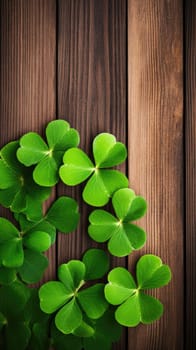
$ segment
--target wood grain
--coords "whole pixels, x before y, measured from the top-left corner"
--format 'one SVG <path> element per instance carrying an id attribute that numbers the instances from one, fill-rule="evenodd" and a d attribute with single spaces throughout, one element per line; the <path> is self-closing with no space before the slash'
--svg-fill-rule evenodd
<path id="1" fill-rule="evenodd" d="M 183 218 L 184 214 L 183 185 L 183 46 L 182 2 L 178 0 L 168 1 L 144 0 L 130 1 L 128 3 L 128 125 L 129 161 L 129 175 L 132 186 L 139 193 L 146 197 L 148 204 L 148 213 L 141 223 L 148 233 L 147 244 L 143 252 L 160 255 L 164 262 L 171 266 L 173 277 L 171 283 L 156 293 L 165 306 L 165 313 L 161 320 L 149 326 L 140 326 L 136 329 L 130 330 L 128 348 L 138 350 L 179 350 L 183 348 L 183 275 L 184 271 L 183 258 Z M 130 269 L 141 253 L 141 252 L 129 258 Z"/>
<path id="2" fill-rule="evenodd" d="M 122 0 L 65 0 L 60 0 L 58 11 L 58 116 L 69 120 L 72 126 L 77 128 L 81 135 L 81 141 L 80 146 L 90 154 L 91 149 L 90 144 L 96 134 L 104 131 L 114 133 L 118 140 L 126 142 L 126 1 Z M 64 193 L 69 194 L 76 198 L 79 203 L 81 215 L 81 221 L 77 232 L 71 235 L 63 236 L 59 236 L 58 251 L 59 264 L 71 258 L 79 258 L 86 249 L 96 245 L 87 237 L 87 227 L 89 207 L 85 206 L 81 199 L 81 194 L 82 186 L 71 191 L 63 185 L 59 187 L 58 194 Z M 124 335 L 120 344 L 114 349 L 126 349 L 126 340 Z M 125 264 L 125 259 L 120 259 L 119 264 Z M 113 263 L 117 263 L 117 259 L 113 259 Z M 120 169 L 125 170 L 125 165 Z"/>
<path id="3" fill-rule="evenodd" d="M 185 86 L 186 90 L 185 94 L 186 98 L 185 109 L 185 129 L 186 151 L 186 246 L 185 244 L 186 252 L 186 302 L 185 306 L 186 314 L 186 337 L 185 348 L 188 350 L 192 350 L 196 348 L 196 288 L 196 120 L 195 116 L 196 110 L 196 67 L 195 63 L 196 51 L 196 1 L 190 0 L 185 2 L 185 41 L 185 67 L 186 77 Z"/>
<path id="4" fill-rule="evenodd" d="M 13 0 L 15 1 L 0 0 L 0 20 L 1 24 L 0 31 L 0 53 L 1 63 L 0 86 L 0 144 L 1 146 L 10 141 L 18 138 L 24 133 L 30 131 L 42 132 L 47 122 L 56 117 L 56 64 L 55 60 L 56 56 L 56 16 L 55 11 L 56 7 L 55 0 Z M 50 265 L 45 277 L 46 279 L 54 275 L 55 267 L 55 246 L 49 252 Z"/>

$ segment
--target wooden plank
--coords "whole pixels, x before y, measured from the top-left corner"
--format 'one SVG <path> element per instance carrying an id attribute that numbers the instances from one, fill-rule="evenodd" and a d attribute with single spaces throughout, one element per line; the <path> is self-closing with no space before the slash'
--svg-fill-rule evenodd
<path id="1" fill-rule="evenodd" d="M 147 231 L 148 235 L 147 244 L 143 251 L 160 255 L 164 262 L 170 264 L 173 274 L 172 282 L 156 293 L 165 306 L 165 313 L 161 320 L 149 326 L 140 326 L 136 329 L 131 329 L 129 333 L 129 349 L 142 350 L 150 350 L 183 349 L 183 214 L 183 106 L 183 69 L 182 58 L 183 54 L 182 19 L 182 1 L 178 0 L 168 1 L 128 0 L 128 115 L 129 175 L 132 186 L 139 193 L 145 196 L 148 202 L 148 213 L 141 223 Z M 129 261 L 130 269 L 141 253 L 132 255 Z"/>
<path id="2" fill-rule="evenodd" d="M 126 1 L 122 0 L 74 0 L 60 0 L 58 11 L 58 35 L 58 116 L 64 118 L 70 122 L 72 126 L 77 128 L 81 135 L 81 146 L 85 151 L 90 152 L 90 143 L 97 134 L 104 131 L 114 133 L 119 140 L 126 142 Z M 62 185 L 58 190 L 59 194 L 65 193 L 71 195 L 77 199 L 79 203 L 81 215 L 81 219 L 80 226 L 75 234 L 65 236 L 61 235 L 59 238 L 58 249 L 58 259 L 59 263 L 75 258 L 79 258 L 84 251 L 92 246 L 97 246 L 87 237 L 87 229 L 88 215 L 91 210 L 88 206 L 83 204 L 81 198 L 81 186 L 77 189 L 70 190 L 66 187 Z M 117 349 L 125 349 L 125 336 L 116 348 Z M 120 263 L 124 264 L 126 259 L 121 259 Z M 120 260 L 114 259 L 114 264 Z M 121 167 L 125 171 L 125 166 Z"/>
<path id="3" fill-rule="evenodd" d="M 186 335 L 185 350 L 192 350 L 196 348 L 196 337 L 195 333 L 196 327 L 196 213 L 196 136 L 196 121 L 195 117 L 196 111 L 196 68 L 195 64 L 196 50 L 196 4 L 194 0 L 185 1 L 186 10 L 185 15 L 185 34 L 186 44 L 185 49 L 186 81 L 185 85 L 186 89 L 185 114 L 185 128 L 186 150 L 186 228 L 186 302 L 185 306 L 186 314 Z"/>
<path id="4" fill-rule="evenodd" d="M 9 141 L 19 138 L 24 132 L 33 131 L 42 132 L 47 122 L 56 117 L 56 89 L 55 85 L 56 69 L 55 61 L 56 53 L 56 16 L 55 11 L 56 7 L 55 0 L 18 0 L 12 1 L 0 0 L 0 16 L 1 26 L 0 31 L 1 51 L 0 55 L 1 61 L 0 92 L 0 144 L 2 146 Z M 53 247 L 49 253 L 50 265 L 45 277 L 46 279 L 54 275 L 55 267 L 55 247 Z"/>

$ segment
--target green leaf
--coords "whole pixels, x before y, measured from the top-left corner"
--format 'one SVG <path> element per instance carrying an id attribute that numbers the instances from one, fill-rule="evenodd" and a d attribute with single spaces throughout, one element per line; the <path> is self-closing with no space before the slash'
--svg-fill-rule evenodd
<path id="1" fill-rule="evenodd" d="M 52 156 L 48 156 L 41 160 L 35 168 L 33 174 L 33 178 L 36 183 L 41 186 L 49 186 L 47 187 L 53 186 L 57 183 L 59 178 L 58 175 L 58 166 L 55 160 Z"/>
<path id="2" fill-rule="evenodd" d="M 85 266 L 83 262 L 76 260 L 72 260 L 67 263 L 68 264 L 63 264 L 59 266 L 58 271 L 58 276 L 59 280 L 63 283 L 66 288 L 66 290 L 70 292 L 73 296 L 73 291 L 74 293 L 76 289 L 78 289 L 81 283 L 84 279 L 85 273 Z"/>
<path id="3" fill-rule="evenodd" d="M 9 188 L 8 189 L 0 190 L 0 204 L 5 207 L 8 208 L 10 207 L 18 191 L 18 187 L 17 186 L 13 186 Z"/>
<path id="4" fill-rule="evenodd" d="M 41 278 L 44 272 L 48 265 L 48 259 L 42 254 L 38 252 L 28 249 L 27 248 L 24 252 L 24 260 L 23 264 L 18 270 L 19 273 L 23 281 L 30 284 L 38 282 Z"/>
<path id="5" fill-rule="evenodd" d="M 25 237 L 25 236 L 34 233 L 35 231 L 39 231 L 47 233 L 50 237 L 51 243 L 52 245 L 55 241 L 56 235 L 56 230 L 54 226 L 47 221 L 42 218 L 44 220 L 42 221 L 37 223 L 28 221 L 24 215 L 20 215 L 19 221 L 22 230 L 24 234 L 25 232 L 24 239 Z"/>
<path id="6" fill-rule="evenodd" d="M 79 327 L 82 321 L 82 313 L 75 299 L 76 298 L 74 298 L 65 305 L 57 314 L 55 318 L 55 324 L 58 329 L 63 333 L 68 334 L 72 333 L 75 329 Z"/>
<path id="7" fill-rule="evenodd" d="M 61 332 L 57 329 L 55 325 L 52 324 L 51 331 L 52 338 L 52 342 L 54 346 L 55 350 L 71 350 L 69 349 L 77 350 L 81 350 L 83 346 L 82 345 L 82 339 L 79 337 L 75 336 L 71 334 L 66 335 Z M 34 350 L 33 348 L 32 350 Z"/>
<path id="8" fill-rule="evenodd" d="M 118 257 L 123 257 L 128 255 L 132 252 L 133 248 L 130 240 L 127 234 L 127 232 L 124 225 L 120 224 L 112 235 L 108 243 L 108 249 L 111 254 Z"/>
<path id="9" fill-rule="evenodd" d="M 19 238 L 19 232 L 13 224 L 8 220 L 2 217 L 0 217 L 0 243 L 14 238 Z"/>
<path id="10" fill-rule="evenodd" d="M 134 294 L 134 295 L 130 297 L 121 305 L 117 308 L 115 315 L 117 322 L 122 325 L 128 327 L 134 327 L 138 325 L 140 323 L 141 319 L 141 313 L 138 295 L 136 294 Z"/>
<path id="11" fill-rule="evenodd" d="M 104 296 L 104 284 L 100 283 L 92 286 L 83 290 L 78 293 L 78 299 L 80 304 L 85 312 L 89 318 L 96 319 L 102 316 L 108 307 L 108 304 Z"/>
<path id="12" fill-rule="evenodd" d="M 88 232 L 91 238 L 98 242 L 104 242 L 108 240 L 112 235 L 114 230 L 115 232 L 118 227 L 118 222 L 116 218 L 112 215 L 111 214 L 104 210 L 98 209 L 100 210 L 95 210 L 90 214 L 89 219 L 89 220 L 91 224 L 88 228 Z"/>
<path id="13" fill-rule="evenodd" d="M 124 222 L 127 222 L 136 220 L 140 218 L 145 214 L 147 209 L 147 205 L 145 200 L 143 197 L 137 196 L 135 195 L 134 191 L 128 188 L 124 189 L 126 188 L 116 191 L 112 199 L 112 203 L 116 214 L 118 218 Z"/>
<path id="14" fill-rule="evenodd" d="M 16 318 L 15 319 L 19 320 L 20 316 L 24 313 L 24 308 L 30 296 L 30 291 L 28 287 L 21 283 L 17 281 L 15 282 L 14 282 L 10 285 L 2 286 L 0 289 L 0 309 L 1 311 L 8 320 L 12 319 Z"/>
<path id="15" fill-rule="evenodd" d="M 3 160 L 0 160 L 0 189 L 6 189 L 14 185 L 16 181 L 16 177 L 12 170 L 7 166 Z"/>
<path id="16" fill-rule="evenodd" d="M 48 151 L 48 148 L 46 144 L 41 137 L 41 136 L 34 132 L 30 132 L 21 137 L 20 142 L 20 147 L 17 151 L 17 157 L 20 162 L 26 166 L 30 166 L 37 163 L 38 162 L 46 156 Z"/>
<path id="17" fill-rule="evenodd" d="M 146 201 L 143 197 L 139 196 L 135 196 L 137 197 L 133 199 L 131 207 L 131 210 L 129 214 L 125 219 L 125 220 L 130 221 L 128 220 L 132 221 L 137 220 L 144 216 L 147 210 L 147 205 Z"/>
<path id="18" fill-rule="evenodd" d="M 134 293 L 137 288 L 137 287 L 133 278 L 131 275 L 125 268 L 121 267 L 117 267 L 112 270 L 108 275 L 108 279 L 109 283 L 105 285 L 105 290 L 104 290 L 107 301 L 113 305 L 118 305 L 122 303 L 123 302 Z"/>
<path id="19" fill-rule="evenodd" d="M 136 326 L 141 322 L 145 324 L 148 324 L 160 318 L 163 312 L 163 305 L 156 299 L 151 296 L 145 294 L 141 292 L 138 294 L 136 294 L 132 296 L 123 304 L 119 307 L 118 308 L 115 315 L 118 322 L 122 325 L 130 327 L 134 327 Z"/>
<path id="20" fill-rule="evenodd" d="M 10 169 L 14 170 L 15 173 L 20 173 L 21 166 L 16 157 L 16 153 L 19 146 L 19 142 L 17 141 L 11 141 L 2 148 L 0 152 L 1 157 Z"/>
<path id="21" fill-rule="evenodd" d="M 138 284 L 141 289 L 150 289 L 158 287 L 161 287 L 168 284 L 171 279 L 171 271 L 168 265 L 164 265 L 159 257 L 152 255 L 148 254 L 141 257 L 138 262 L 137 265 L 136 271 Z"/>
<path id="22" fill-rule="evenodd" d="M 124 221 L 124 220 L 129 214 L 131 207 L 132 202 L 135 197 L 135 193 L 132 189 L 128 188 L 122 188 L 124 189 L 120 189 L 113 194 L 112 201 L 113 207 L 115 211 L 116 215 L 120 220 Z"/>
<path id="23" fill-rule="evenodd" d="M 1 264 L 5 266 L 5 267 L 12 268 L 18 267 L 22 265 L 24 260 L 24 255 L 22 245 L 22 239 L 20 238 L 12 238 L 14 239 L 7 240 L 0 244 L 0 254 Z"/>
<path id="24" fill-rule="evenodd" d="M 127 155 L 127 153 L 125 145 L 119 142 L 116 142 L 116 138 L 112 134 L 106 133 L 102 133 L 98 135 L 94 138 L 93 145 L 93 151 L 95 162 L 97 167 L 102 168 L 107 167 L 111 167 L 117 165 L 121 163 L 126 159 Z"/>
<path id="25" fill-rule="evenodd" d="M 24 236 L 23 240 L 23 244 L 28 248 L 34 250 L 38 252 L 43 252 L 47 250 L 50 247 L 51 243 L 51 239 L 49 235 L 45 232 L 39 231 L 36 230 L 36 231 L 30 233 Z"/>
<path id="26" fill-rule="evenodd" d="M 59 172 L 61 180 L 67 185 L 76 185 L 82 182 L 88 178 L 92 173 L 94 170 L 94 166 L 90 159 L 89 158 L 81 149 L 75 148 L 70 148 L 64 155 L 63 160 L 64 164 L 60 168 L 60 172 Z"/>
<path id="27" fill-rule="evenodd" d="M 66 149 L 77 146 L 79 143 L 79 136 L 78 132 L 74 129 L 70 128 L 70 127 L 69 123 L 63 120 L 54 120 L 49 123 L 46 129 L 46 135 L 49 147 L 54 150 L 57 151 L 61 151 L 65 152 Z"/>
<path id="28" fill-rule="evenodd" d="M 64 233 L 68 233 L 76 229 L 78 224 L 79 218 L 78 207 L 77 202 L 73 199 L 69 197 L 60 197 L 54 202 L 50 208 L 47 213 L 46 219 L 59 230 Z"/>
<path id="29" fill-rule="evenodd" d="M 117 323 L 114 317 L 114 313 L 112 309 L 110 307 L 104 314 L 103 316 L 95 321 L 93 326 L 95 331 L 94 335 L 91 337 L 85 338 L 83 341 L 85 350 L 93 350 L 91 349 L 98 350 L 102 349 L 105 350 L 110 350 L 112 347 L 112 343 L 117 341 L 120 339 L 122 327 Z"/>
<path id="30" fill-rule="evenodd" d="M 43 312 L 50 314 L 56 311 L 57 310 L 67 302 L 71 297 L 72 296 L 66 288 L 61 282 L 57 281 L 50 281 L 41 286 L 40 290 L 39 288 L 40 307 Z"/>
<path id="31" fill-rule="evenodd" d="M 162 316 L 163 312 L 163 306 L 161 302 L 155 298 L 151 296 L 141 292 L 139 295 L 139 301 L 141 313 L 141 322 L 145 324 L 147 324 L 152 323 L 152 322 L 157 320 Z"/>
<path id="32" fill-rule="evenodd" d="M 94 328 L 90 326 L 90 325 L 83 321 L 82 322 L 78 328 L 77 328 L 73 331 L 73 335 L 76 335 L 78 337 L 82 337 L 86 338 L 87 337 L 91 337 L 93 336 L 95 332 Z"/>
<path id="33" fill-rule="evenodd" d="M 99 207 L 104 205 L 107 204 L 109 200 L 115 191 L 116 191 L 120 188 L 123 188 L 128 186 L 128 180 L 124 174 L 116 170 L 101 170 L 97 169 L 93 175 L 88 181 L 83 191 L 83 197 L 84 201 L 90 205 Z"/>
<path id="34" fill-rule="evenodd" d="M 49 331 L 49 326 L 47 322 L 43 323 L 44 322 L 38 323 L 38 322 L 33 324 L 32 329 L 31 337 L 30 341 L 28 345 L 28 350 L 48 350 L 50 346 Z"/>
<path id="35" fill-rule="evenodd" d="M 21 350 L 25 350 L 28 344 L 31 334 L 31 332 L 28 326 L 23 322 L 13 322 L 15 323 L 8 324 L 8 326 L 6 329 L 6 349 L 8 350 L 12 350 L 15 348 L 17 343 L 17 347 Z"/>
<path id="36" fill-rule="evenodd" d="M 16 279 L 16 273 L 15 269 L 7 268 L 3 266 L 0 266 L 0 284 L 4 285 L 8 285 L 15 281 Z"/>
<path id="37" fill-rule="evenodd" d="M 105 275 L 109 268 L 109 259 L 107 254 L 103 250 L 94 248 L 86 251 L 82 259 L 82 260 L 86 267 L 86 271 L 85 278 L 86 280 L 90 280 L 102 278 Z"/>

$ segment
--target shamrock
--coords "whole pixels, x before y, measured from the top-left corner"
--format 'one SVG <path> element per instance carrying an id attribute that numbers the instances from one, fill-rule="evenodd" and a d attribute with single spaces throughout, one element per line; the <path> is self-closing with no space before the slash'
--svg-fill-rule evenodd
<path id="1" fill-rule="evenodd" d="M 48 249 L 55 241 L 56 229 L 60 230 L 61 232 L 68 233 L 74 230 L 77 226 L 79 218 L 77 203 L 72 198 L 66 197 L 59 197 L 51 206 L 45 216 L 37 222 L 29 222 L 22 214 L 18 218 L 20 226 L 20 230 L 15 227 L 11 222 L 4 218 L 0 218 L 0 267 L 0 274 L 2 268 L 16 268 L 22 280 L 28 283 L 33 283 L 39 280 L 48 264 L 48 260 L 42 253 Z"/>
<path id="2" fill-rule="evenodd" d="M 146 211 L 146 202 L 141 196 L 136 196 L 133 190 L 126 188 L 120 189 L 113 194 L 112 201 L 113 207 L 116 214 L 116 217 L 104 210 L 100 209 L 95 210 L 90 214 L 89 219 L 90 223 L 88 230 L 88 232 L 91 238 L 98 242 L 104 242 L 109 240 L 108 245 L 108 251 L 115 256 L 122 257 L 130 254 L 133 250 L 141 248 L 145 244 L 146 238 L 146 234 L 141 228 L 129 222 L 138 219 L 144 215 Z"/>
<path id="3" fill-rule="evenodd" d="M 105 205 L 116 190 L 120 188 L 128 187 L 128 180 L 124 174 L 116 170 L 109 170 L 106 168 L 115 166 L 121 163 L 126 159 L 127 153 L 125 145 L 120 142 L 116 142 L 116 138 L 112 135 L 108 133 L 102 133 L 95 137 L 93 144 L 93 153 L 95 162 L 95 166 L 90 159 L 81 149 L 75 148 L 68 149 L 63 158 L 64 165 L 61 166 L 59 171 L 60 177 L 66 185 L 76 185 L 83 182 L 90 177 L 83 191 L 83 198 L 88 204 L 99 207 Z"/>
<path id="4" fill-rule="evenodd" d="M 140 322 L 147 324 L 152 322 L 160 318 L 163 312 L 163 306 L 161 302 L 155 298 L 144 293 L 145 290 L 164 286 L 171 280 L 171 272 L 168 266 L 162 263 L 161 259 L 154 255 L 144 255 L 139 260 L 136 267 L 137 286 L 132 276 L 125 268 L 121 267 L 114 268 L 108 275 L 108 283 L 105 287 L 105 296 L 108 302 L 114 305 L 120 305 L 117 309 L 115 313 L 116 320 L 122 325 L 132 327 L 136 327 Z"/>
<path id="5" fill-rule="evenodd" d="M 30 132 L 21 137 L 20 142 L 20 147 L 17 152 L 17 156 L 19 161 L 23 164 L 28 167 L 32 165 L 36 165 L 33 174 L 33 178 L 36 183 L 42 186 L 53 186 L 59 181 L 58 170 L 61 163 L 64 152 L 71 147 L 76 147 L 79 142 L 79 136 L 78 132 L 74 129 L 70 127 L 69 123 L 63 120 L 56 120 L 51 122 L 50 122 L 46 128 L 46 138 L 48 144 L 44 141 L 40 135 L 34 132 Z"/>
<path id="6" fill-rule="evenodd" d="M 94 320 L 86 318 L 85 319 L 78 328 L 74 330 L 73 335 L 71 334 L 66 335 L 61 333 L 57 328 L 53 325 L 51 332 L 54 346 L 56 350 L 71 350 L 69 349 L 80 350 L 82 349 L 87 350 L 101 350 L 110 350 L 113 343 L 119 340 L 121 333 L 122 328 L 116 321 L 114 317 L 114 313 L 113 308 L 110 307 L 99 319 Z"/>
<path id="7" fill-rule="evenodd" d="M 0 154 L 0 203 L 5 207 L 10 208 L 14 212 L 18 213 L 22 212 L 25 213 L 30 220 L 36 220 L 40 218 L 42 210 L 42 205 L 43 201 L 47 199 L 52 191 L 48 188 L 40 187 L 33 181 L 32 174 L 32 168 L 27 169 L 17 160 L 16 156 L 16 152 L 20 144 L 16 141 L 14 141 L 9 143 L 1 149 Z"/>
<path id="8" fill-rule="evenodd" d="M 62 333 L 67 334 L 73 333 L 83 322 L 83 314 L 92 319 L 99 319 L 104 313 L 108 306 L 104 296 L 104 283 L 98 283 L 90 287 L 81 290 L 87 279 L 94 279 L 98 277 L 102 277 L 108 269 L 108 259 L 105 253 L 99 250 L 94 249 L 91 251 L 87 251 L 83 258 L 83 261 L 76 260 L 72 260 L 65 264 L 60 265 L 58 269 L 58 277 L 59 281 L 51 281 L 44 284 L 39 290 L 40 304 L 41 310 L 49 314 L 51 314 L 57 311 L 55 318 L 55 325 Z M 92 272 L 92 263 L 94 267 Z M 102 267 L 99 267 L 99 262 Z"/>

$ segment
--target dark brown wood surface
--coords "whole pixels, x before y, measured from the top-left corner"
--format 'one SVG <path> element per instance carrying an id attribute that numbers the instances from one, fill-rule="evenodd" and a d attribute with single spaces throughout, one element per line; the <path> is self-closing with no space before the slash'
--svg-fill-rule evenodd
<path id="1" fill-rule="evenodd" d="M 186 278 L 185 282 L 186 290 L 185 316 L 186 324 L 186 336 L 185 349 L 192 350 L 196 348 L 196 2 L 193 0 L 186 1 L 185 24 L 185 51 L 186 55 L 185 64 L 185 89 L 186 87 L 185 94 L 186 99 L 185 106 L 185 134 L 186 156 L 186 212 L 186 242 L 185 246 L 186 252 Z"/>
<path id="2" fill-rule="evenodd" d="M 144 252 L 160 255 L 164 262 L 171 266 L 173 275 L 171 284 L 156 293 L 165 306 L 164 318 L 149 326 L 140 326 L 125 332 L 121 341 L 114 349 L 123 350 L 195 350 L 196 310 L 195 294 L 196 284 L 196 223 L 195 219 L 196 177 L 196 100 L 195 96 L 196 86 L 196 4 L 194 0 L 184 1 L 184 26 L 183 22 L 183 0 L 151 0 L 0 0 L 0 147 L 24 133 L 32 130 L 42 133 L 47 122 L 56 118 L 62 118 L 68 120 L 72 126 L 79 130 L 81 137 L 80 147 L 91 154 L 90 143 L 96 134 L 104 131 L 112 133 L 128 145 L 129 157 L 128 162 L 120 168 L 129 174 L 130 185 L 137 192 L 148 199 L 148 213 L 141 223 L 148 233 L 147 244 L 143 250 L 133 254 L 129 259 L 129 267 L 131 271 L 137 259 Z M 82 204 L 81 195 L 82 186 L 72 190 L 60 183 L 52 196 L 65 194 L 74 196 L 80 204 L 81 220 L 78 230 L 70 235 L 59 235 L 57 244 L 49 252 L 50 265 L 43 280 L 53 279 L 57 265 L 70 259 L 79 258 L 88 246 L 97 246 L 88 238 L 87 231 L 88 215 L 92 209 Z M 126 259 L 113 259 L 112 264 L 127 265 Z M 9 215 L 1 207 L 0 215 Z M 183 97 L 185 101 L 183 120 Z"/>
<path id="3" fill-rule="evenodd" d="M 32 131 L 42 132 L 47 122 L 56 117 L 56 17 L 55 13 L 56 9 L 56 4 L 54 0 L 16 0 L 12 1 L 0 0 L 0 57 L 1 63 L 0 86 L 0 145 L 2 146 L 9 141 L 16 139 L 23 135 L 25 132 Z M 55 246 L 48 252 L 50 264 L 45 276 L 46 279 L 54 275 L 55 269 Z"/>
<path id="4" fill-rule="evenodd" d="M 159 255 L 163 261 L 171 266 L 173 277 L 170 284 L 156 293 L 165 306 L 165 312 L 161 320 L 149 326 L 140 326 L 136 329 L 129 330 L 129 348 L 137 350 L 155 350 L 183 349 L 183 296 L 184 275 L 183 264 L 183 224 L 184 209 L 183 186 L 183 64 L 182 60 L 183 44 L 182 2 L 178 0 L 170 1 L 142 0 L 130 1 L 128 11 L 128 133 L 129 155 L 129 177 L 133 188 L 147 199 L 148 205 L 148 212 L 142 223 L 147 231 L 147 243 L 143 251 Z M 133 261 L 143 253 L 141 252 L 130 257 L 129 262 L 131 268 Z"/>

